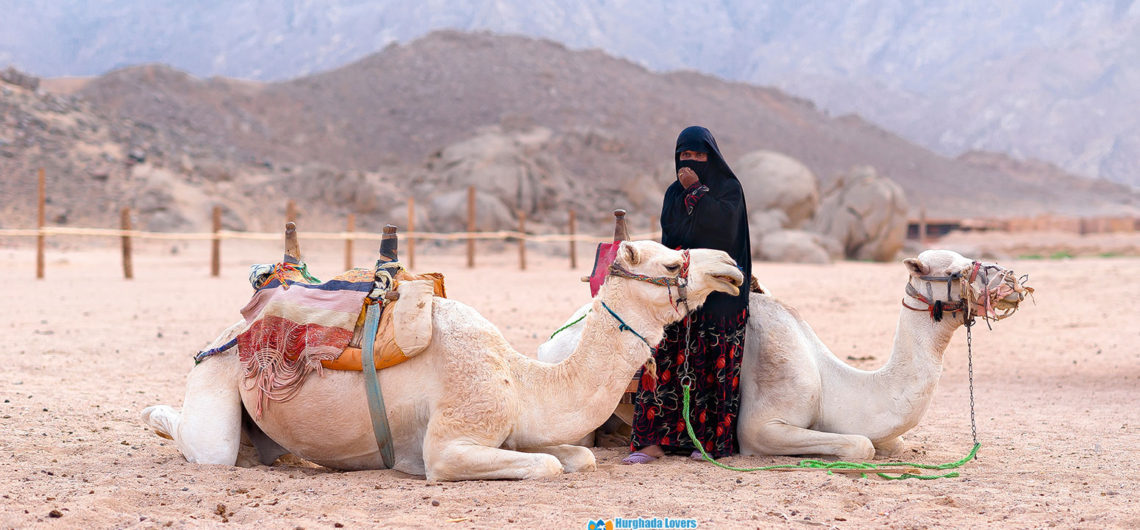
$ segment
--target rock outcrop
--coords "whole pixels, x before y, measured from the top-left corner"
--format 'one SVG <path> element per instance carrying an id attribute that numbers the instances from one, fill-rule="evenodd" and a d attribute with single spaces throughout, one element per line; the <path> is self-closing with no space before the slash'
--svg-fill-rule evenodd
<path id="1" fill-rule="evenodd" d="M 870 166 L 859 166 L 843 177 L 825 194 L 821 202 L 818 214 L 809 225 L 811 230 L 835 240 L 841 244 L 846 258 L 860 260 L 887 261 L 894 259 L 902 246 L 906 235 L 908 210 L 905 196 L 901 188 L 893 181 L 879 174 Z"/>
<path id="2" fill-rule="evenodd" d="M 786 221 L 783 228 L 798 228 L 813 217 L 819 204 L 819 192 L 817 178 L 807 167 L 794 158 L 774 151 L 760 150 L 748 153 L 731 166 L 740 181 L 744 191 L 750 214 L 756 211 L 780 210 L 786 214 Z"/>

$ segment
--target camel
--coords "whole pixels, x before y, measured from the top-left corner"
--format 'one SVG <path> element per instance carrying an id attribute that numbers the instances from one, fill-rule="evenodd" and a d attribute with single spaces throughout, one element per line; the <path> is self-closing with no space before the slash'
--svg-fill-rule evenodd
<path id="1" fill-rule="evenodd" d="M 699 306 L 711 292 L 737 293 L 744 278 L 727 253 L 713 250 L 674 251 L 651 241 L 622 242 L 615 263 L 623 274 L 611 276 L 592 302 L 593 311 L 584 321 L 577 347 L 558 364 L 542 363 L 513 350 L 496 327 L 470 307 L 452 299 L 436 298 L 432 305 L 433 332 L 429 346 L 417 356 L 378 373 L 394 447 L 394 469 L 436 481 L 488 479 L 530 479 L 596 469 L 592 451 L 572 444 L 602 424 L 609 416 L 634 373 L 649 359 L 651 348 L 661 340 L 666 326 L 684 317 L 673 308 L 676 290 L 642 280 L 688 278 L 688 299 Z M 141 412 L 142 421 L 161 435 L 171 438 L 188 462 L 235 465 L 245 419 L 258 427 L 247 431 L 266 463 L 287 452 L 320 465 L 339 470 L 379 469 L 384 467 L 371 422 L 362 372 L 332 371 L 311 374 L 291 399 L 270 404 L 256 421 L 242 411 L 255 405 L 256 396 L 243 382 L 238 354 L 231 352 L 207 358 L 191 370 L 181 413 L 166 405 L 149 406 Z M 240 322 L 223 333 L 214 343 L 222 344 L 240 328 Z"/>
<path id="2" fill-rule="evenodd" d="M 886 365 L 874 371 L 859 370 L 842 362 L 826 347 L 796 310 L 761 289 L 753 289 L 749 304 L 750 313 L 741 370 L 741 407 L 736 425 L 742 455 L 822 455 L 854 460 L 894 456 L 904 451 L 903 434 L 918 424 L 926 411 L 941 373 L 943 355 L 954 332 L 975 315 L 989 319 L 1007 318 L 1032 291 L 1007 270 L 996 265 L 977 262 L 947 250 L 929 250 L 903 262 L 909 272 L 892 351 Z M 580 323 L 570 326 L 539 347 L 539 360 L 558 363 L 579 339 L 582 328 Z M 568 324 L 593 309 L 584 305 L 568 320 Z"/>

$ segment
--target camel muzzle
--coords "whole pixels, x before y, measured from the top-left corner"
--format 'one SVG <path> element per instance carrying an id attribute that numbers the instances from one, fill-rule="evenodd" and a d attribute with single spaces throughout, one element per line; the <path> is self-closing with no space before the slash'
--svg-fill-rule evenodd
<path id="1" fill-rule="evenodd" d="M 740 271 L 734 267 L 730 272 L 718 273 L 709 275 L 719 284 L 722 283 L 726 285 L 725 289 L 716 289 L 714 290 L 722 291 L 734 296 L 738 295 L 743 284 L 743 275 Z"/>

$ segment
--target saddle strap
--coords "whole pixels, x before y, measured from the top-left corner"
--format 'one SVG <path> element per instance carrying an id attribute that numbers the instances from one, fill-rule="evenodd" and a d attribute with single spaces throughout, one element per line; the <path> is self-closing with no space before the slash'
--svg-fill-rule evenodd
<path id="1" fill-rule="evenodd" d="M 385 467 L 391 469 L 394 464 L 393 442 L 379 383 L 378 376 L 374 361 L 374 345 L 381 314 L 383 310 L 380 302 L 368 303 L 365 321 L 365 330 L 362 348 L 362 371 L 364 375 L 366 391 L 371 421 L 375 436 Z"/>

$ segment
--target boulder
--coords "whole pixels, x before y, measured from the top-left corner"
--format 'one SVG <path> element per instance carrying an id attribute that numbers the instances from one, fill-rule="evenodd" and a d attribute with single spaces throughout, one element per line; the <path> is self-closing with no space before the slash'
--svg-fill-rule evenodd
<path id="1" fill-rule="evenodd" d="M 749 212 L 748 216 L 750 237 L 754 247 L 764 235 L 781 229 L 788 224 L 788 219 L 785 211 L 777 210 L 760 211 L 760 210 Z"/>
<path id="2" fill-rule="evenodd" d="M 847 176 L 841 177 L 822 199 L 818 212 L 809 225 L 811 230 L 829 237 L 841 243 L 846 258 L 860 260 L 889 261 L 894 259 L 903 245 L 906 233 L 908 208 L 905 195 L 900 186 L 888 178 L 880 175 L 868 165 L 854 168 Z"/>
<path id="3" fill-rule="evenodd" d="M 819 204 L 819 189 L 816 177 L 805 165 L 791 157 L 772 151 L 759 150 L 748 153 L 731 166 L 741 183 L 750 215 L 754 211 L 780 210 L 786 214 L 787 220 L 783 228 L 800 228 L 813 217 Z"/>
<path id="4" fill-rule="evenodd" d="M 468 194 L 465 188 L 436 196 L 430 200 L 430 212 L 426 219 L 427 230 L 443 232 L 462 232 L 467 230 L 467 220 Z M 495 196 L 477 190 L 475 203 L 476 211 L 476 231 L 512 230 L 517 228 L 516 218 L 505 204 Z"/>
<path id="5" fill-rule="evenodd" d="M 837 242 L 817 233 L 800 230 L 785 230 L 781 229 L 762 235 L 752 247 L 754 257 L 767 261 L 824 264 L 831 263 L 833 257 L 840 253 L 840 248 Z"/>
<path id="6" fill-rule="evenodd" d="M 572 180 L 556 159 L 543 153 L 543 149 L 551 138 L 551 130 L 542 128 L 507 133 L 498 127 L 489 127 L 470 138 L 447 146 L 428 160 L 426 170 L 419 178 L 417 195 L 426 195 L 437 188 L 459 190 L 473 186 L 482 193 L 493 197 L 509 211 L 521 210 L 530 215 L 541 214 L 561 206 L 560 199 L 569 195 Z"/>

